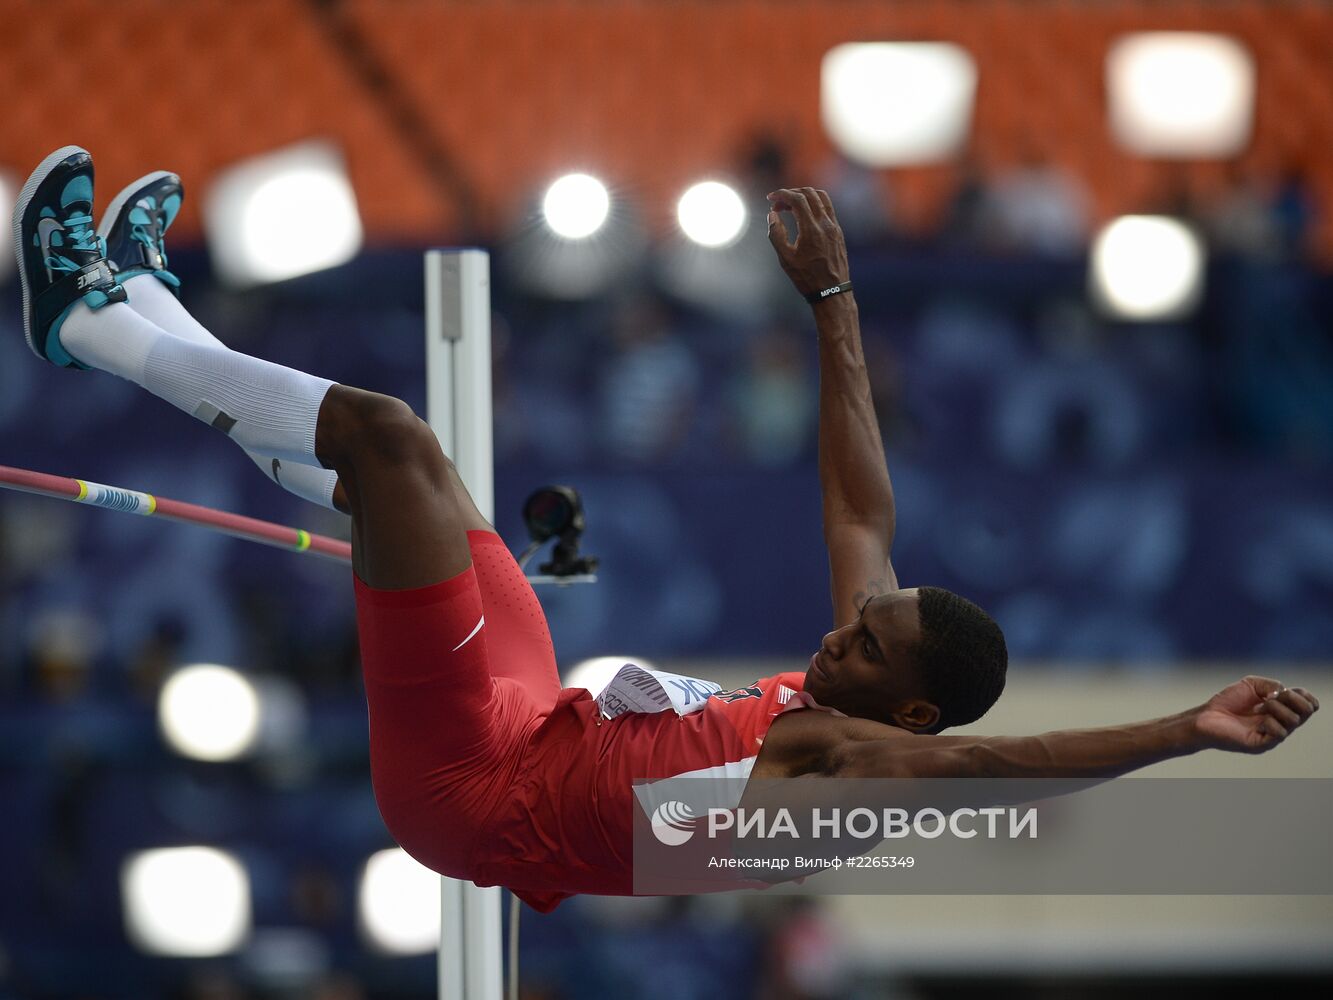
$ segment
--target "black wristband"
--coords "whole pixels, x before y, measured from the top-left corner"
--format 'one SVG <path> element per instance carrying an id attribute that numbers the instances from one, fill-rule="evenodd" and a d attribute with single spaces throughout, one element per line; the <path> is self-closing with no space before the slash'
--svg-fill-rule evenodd
<path id="1" fill-rule="evenodd" d="M 816 304 L 830 297 L 846 292 L 851 291 L 853 283 L 849 280 L 841 283 L 805 296 L 806 301 L 811 304 Z"/>

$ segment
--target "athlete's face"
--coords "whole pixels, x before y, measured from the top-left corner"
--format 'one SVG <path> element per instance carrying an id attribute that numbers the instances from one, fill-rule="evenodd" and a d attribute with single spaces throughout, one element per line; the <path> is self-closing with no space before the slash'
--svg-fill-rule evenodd
<path id="1" fill-rule="evenodd" d="M 912 653 L 921 636 L 917 589 L 907 589 L 873 597 L 867 602 L 857 620 L 826 635 L 807 672 L 804 688 L 821 704 L 857 717 L 870 719 L 913 730 L 928 730 L 938 719 L 938 709 L 925 698 Z"/>

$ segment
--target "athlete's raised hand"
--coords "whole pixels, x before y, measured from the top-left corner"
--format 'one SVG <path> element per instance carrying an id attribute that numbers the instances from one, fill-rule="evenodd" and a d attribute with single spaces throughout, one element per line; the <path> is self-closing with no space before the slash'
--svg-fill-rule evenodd
<path id="1" fill-rule="evenodd" d="M 1197 711 L 1195 726 L 1208 745 L 1221 749 L 1261 754 L 1279 744 L 1319 709 L 1318 699 L 1304 688 L 1288 688 L 1270 678 L 1248 676 L 1222 690 Z"/>
<path id="2" fill-rule="evenodd" d="M 807 296 L 850 280 L 848 260 L 844 236 L 827 192 L 812 188 L 779 189 L 769 195 L 768 236 L 777 253 L 782 268 L 802 295 Z M 794 243 L 779 212 L 790 211 L 797 222 L 797 236 Z"/>

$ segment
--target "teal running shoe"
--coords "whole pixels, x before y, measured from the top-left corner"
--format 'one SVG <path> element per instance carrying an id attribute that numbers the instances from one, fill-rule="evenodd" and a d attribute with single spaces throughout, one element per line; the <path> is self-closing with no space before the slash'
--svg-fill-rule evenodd
<path id="1" fill-rule="evenodd" d="M 126 293 L 114 276 L 105 253 L 105 245 L 93 228 L 93 165 L 90 153 L 77 146 L 66 146 L 54 152 L 41 162 L 22 188 L 13 213 L 14 250 L 22 287 L 25 334 L 29 347 L 40 357 L 60 367 L 87 368 L 68 355 L 59 342 L 58 331 L 71 309 L 81 301 L 96 310 L 112 302 L 125 302 Z"/>
<path id="2" fill-rule="evenodd" d="M 158 171 L 140 178 L 127 186 L 111 201 L 98 228 L 98 235 L 104 242 L 112 269 L 121 283 L 140 274 L 152 273 L 179 297 L 179 279 L 168 270 L 164 239 L 183 201 L 183 186 L 179 176 L 169 171 Z"/>

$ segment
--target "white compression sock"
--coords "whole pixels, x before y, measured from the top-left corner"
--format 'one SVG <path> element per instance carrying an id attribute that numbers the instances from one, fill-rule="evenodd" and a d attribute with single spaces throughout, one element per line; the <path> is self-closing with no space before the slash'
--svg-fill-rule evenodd
<path id="1" fill-rule="evenodd" d="M 130 307 L 138 314 L 170 334 L 191 342 L 226 349 L 224 345 L 189 313 L 172 292 L 152 274 L 140 274 L 125 282 Z M 336 511 L 332 498 L 337 482 L 337 474 L 320 466 L 291 462 L 280 465 L 274 457 L 246 449 L 247 456 L 273 481 L 295 495 Z"/>
<path id="2" fill-rule="evenodd" d="M 137 313 L 172 335 L 197 343 L 219 346 L 225 346 L 208 330 L 194 318 L 170 290 L 151 273 L 142 273 L 123 282 L 130 307 Z"/>
<path id="3" fill-rule="evenodd" d="M 317 463 L 314 452 L 318 408 L 333 382 L 237 353 L 224 347 L 192 342 L 169 334 L 122 303 L 112 303 L 94 312 L 81 302 L 68 315 L 59 332 L 60 342 L 73 357 L 88 365 L 135 382 L 184 411 L 224 432 L 246 450 L 301 463 Z"/>
<path id="4" fill-rule="evenodd" d="M 282 462 L 278 459 L 247 450 L 246 454 L 271 480 L 292 494 L 332 510 L 340 512 L 334 503 L 333 496 L 339 478 L 334 471 L 295 462 Z"/>

